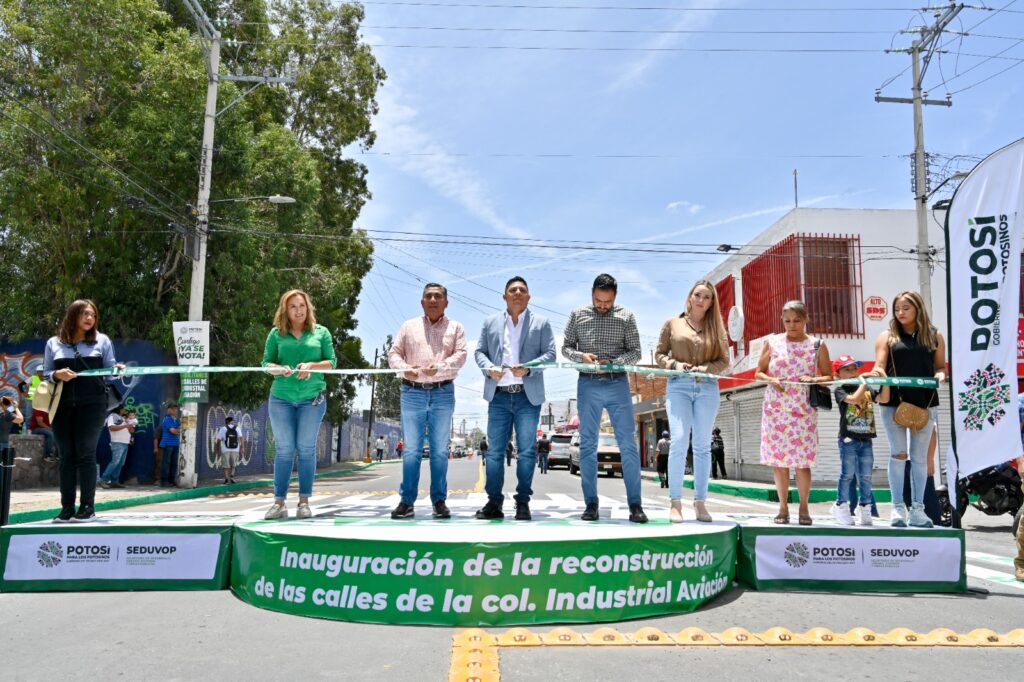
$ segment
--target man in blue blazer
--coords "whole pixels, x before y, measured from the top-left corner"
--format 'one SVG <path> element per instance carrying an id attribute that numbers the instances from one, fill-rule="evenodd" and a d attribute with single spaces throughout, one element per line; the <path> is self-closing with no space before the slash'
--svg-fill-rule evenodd
<path id="1" fill-rule="evenodd" d="M 515 520 L 531 520 L 529 505 L 536 462 L 536 435 L 541 407 L 545 399 L 542 370 L 523 367 L 528 362 L 553 362 L 557 355 L 550 321 L 526 309 L 530 298 L 527 282 L 517 275 L 506 283 L 504 296 L 508 310 L 488 318 L 484 323 L 475 353 L 476 362 L 485 375 L 484 398 L 489 402 L 487 436 L 490 448 L 485 455 L 487 504 L 476 513 L 476 518 L 486 520 L 503 518 L 504 451 L 514 429 L 518 452 Z"/>

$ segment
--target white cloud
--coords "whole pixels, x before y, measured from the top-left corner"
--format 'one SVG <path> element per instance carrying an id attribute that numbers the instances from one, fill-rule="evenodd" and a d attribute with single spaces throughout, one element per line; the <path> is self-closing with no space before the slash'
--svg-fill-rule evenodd
<path id="1" fill-rule="evenodd" d="M 666 211 L 675 212 L 684 211 L 690 215 L 694 216 L 701 212 L 705 207 L 701 204 L 696 203 L 684 200 L 670 202 L 666 207 Z"/>
<path id="2" fill-rule="evenodd" d="M 641 79 L 649 70 L 661 62 L 668 53 L 660 51 L 677 46 L 688 38 L 688 33 L 662 33 L 642 46 L 650 50 L 637 59 L 625 65 L 618 75 L 605 90 L 613 92 L 629 86 Z M 681 12 L 682 18 L 667 28 L 676 31 L 696 30 L 706 28 L 711 24 L 717 13 L 712 11 L 700 11 L 698 12 Z M 717 0 L 691 0 L 688 5 L 699 5 L 706 8 L 712 8 L 722 4 Z"/>
<path id="3" fill-rule="evenodd" d="M 456 157 L 447 154 L 445 148 L 430 135 L 417 126 L 418 110 L 402 103 L 392 88 L 382 90 L 380 96 L 380 113 L 373 122 L 379 139 L 394 156 L 389 157 L 400 170 L 419 178 L 440 195 L 458 204 L 469 214 L 504 235 L 522 239 L 531 238 L 530 234 L 502 217 L 490 196 L 486 183 L 472 169 L 467 167 Z"/>

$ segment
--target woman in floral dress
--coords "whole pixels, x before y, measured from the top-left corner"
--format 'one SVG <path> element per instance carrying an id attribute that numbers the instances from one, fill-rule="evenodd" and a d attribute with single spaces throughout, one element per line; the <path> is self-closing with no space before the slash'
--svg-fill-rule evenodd
<path id="1" fill-rule="evenodd" d="M 807 386 L 784 382 L 814 383 L 832 380 L 828 347 L 806 333 L 807 309 L 801 301 L 788 301 L 781 310 L 785 333 L 768 336 L 764 344 L 755 378 L 767 382 L 763 403 L 760 454 L 760 463 L 772 467 L 781 509 L 773 521 L 778 524 L 788 524 L 789 469 L 794 466 L 799 497 L 799 524 L 812 525 L 807 505 L 811 481 L 811 468 L 814 464 L 818 445 L 816 411 L 809 403 Z"/>

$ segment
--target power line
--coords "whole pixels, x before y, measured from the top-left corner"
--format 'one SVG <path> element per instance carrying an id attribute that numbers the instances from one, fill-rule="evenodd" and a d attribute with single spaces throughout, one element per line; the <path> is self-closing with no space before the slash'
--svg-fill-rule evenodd
<path id="1" fill-rule="evenodd" d="M 634 6 L 620 5 L 588 5 L 550 4 L 546 5 L 505 3 L 499 4 L 471 3 L 466 2 L 450 3 L 403 0 L 362 0 L 363 5 L 448 8 L 505 9 L 613 11 L 659 12 L 730 12 L 791 13 L 852 12 L 901 12 L 916 11 L 920 8 L 904 7 L 723 7 Z"/>
<path id="2" fill-rule="evenodd" d="M 615 52 L 690 53 L 800 54 L 881 54 L 883 50 L 875 48 L 732 48 L 668 47 L 637 47 L 591 46 L 480 45 L 439 44 L 384 43 L 364 43 L 367 47 L 378 48 L 438 50 L 550 51 L 569 52 Z M 347 45 L 336 43 L 296 41 L 277 41 L 275 45 L 303 47 L 323 47 L 327 48 L 342 47 Z M 259 41 L 235 41 L 237 45 L 255 44 Z"/>

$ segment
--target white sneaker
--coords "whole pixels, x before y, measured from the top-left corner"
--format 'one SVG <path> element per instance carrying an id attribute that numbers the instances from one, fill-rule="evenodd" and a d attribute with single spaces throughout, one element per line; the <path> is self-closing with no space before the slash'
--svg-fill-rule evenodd
<path id="1" fill-rule="evenodd" d="M 908 512 L 905 504 L 901 503 L 893 503 L 889 526 L 902 528 L 907 526 Z"/>
<path id="2" fill-rule="evenodd" d="M 933 523 L 925 513 L 923 503 L 913 503 L 910 509 L 908 525 L 917 528 L 933 528 Z"/>
<path id="3" fill-rule="evenodd" d="M 832 506 L 831 513 L 834 519 L 839 525 L 852 526 L 854 525 L 854 520 L 850 511 L 848 503 L 844 504 L 839 504 L 838 502 Z"/>
<path id="4" fill-rule="evenodd" d="M 284 502 L 275 502 L 268 510 L 265 515 L 265 520 L 274 520 L 286 518 L 288 517 L 288 510 Z"/>
<path id="5" fill-rule="evenodd" d="M 870 505 L 860 505 L 858 508 L 858 521 L 860 526 L 873 526 L 873 519 Z"/>

